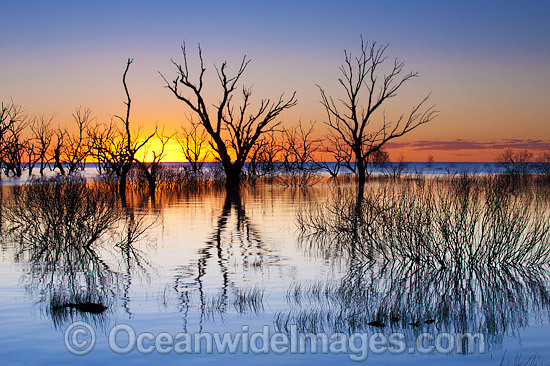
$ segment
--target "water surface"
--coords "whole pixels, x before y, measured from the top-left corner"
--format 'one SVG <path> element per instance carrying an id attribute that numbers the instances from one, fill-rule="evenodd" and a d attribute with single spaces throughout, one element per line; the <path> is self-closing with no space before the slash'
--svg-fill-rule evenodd
<path id="1" fill-rule="evenodd" d="M 3 186 L 2 258 L 0 264 L 0 319 L 3 329 L 0 352 L 4 364 L 39 362 L 96 364 L 100 362 L 137 363 L 164 361 L 192 364 L 217 364 L 224 362 L 247 364 L 312 364 L 353 363 L 349 351 L 342 354 L 290 354 L 214 353 L 188 354 L 141 354 L 136 350 L 124 355 L 114 353 L 108 345 L 108 334 L 117 323 L 129 325 L 138 333 L 180 333 L 241 332 L 246 325 L 249 333 L 260 332 L 266 325 L 271 333 L 290 334 L 292 328 L 303 333 L 346 334 L 403 334 L 407 349 L 401 354 L 369 352 L 366 362 L 392 365 L 395 361 L 405 364 L 499 364 L 506 352 L 505 361 L 519 354 L 550 360 L 550 351 L 547 346 L 550 303 L 549 272 L 547 266 L 485 266 L 427 265 L 406 259 L 388 261 L 370 258 L 360 251 L 353 259 L 347 249 L 354 240 L 370 245 L 364 236 L 305 235 L 300 229 L 299 217 L 336 201 L 338 197 L 356 197 L 354 185 L 347 180 L 340 183 L 322 182 L 307 189 L 293 189 L 266 183 L 245 186 L 239 196 L 229 196 L 220 188 L 164 190 L 153 199 L 144 191 L 134 188 L 124 204 L 104 186 L 89 185 L 86 191 L 71 190 L 73 196 L 61 188 L 61 197 L 76 204 L 73 213 L 68 202 L 42 199 L 57 188 L 24 195 L 21 186 Z M 421 334 L 458 334 L 465 332 L 480 332 L 484 337 L 485 353 L 459 354 L 455 348 L 448 354 L 414 352 L 415 340 Z M 65 347 L 64 333 L 76 320 L 90 324 L 96 334 L 96 346 L 82 357 L 71 354 Z M 34 224 L 15 235 L 6 235 L 9 228 L 15 231 L 11 214 Z M 548 213 L 548 201 L 543 201 L 534 209 Z M 7 206 L 15 204 L 22 207 L 6 215 Z M 81 194 L 90 198 L 81 203 Z M 350 227 L 361 227 L 361 223 L 352 223 Z M 549 216 L 541 216 L 545 225 Z M 62 208 L 51 209 L 57 202 Z"/>

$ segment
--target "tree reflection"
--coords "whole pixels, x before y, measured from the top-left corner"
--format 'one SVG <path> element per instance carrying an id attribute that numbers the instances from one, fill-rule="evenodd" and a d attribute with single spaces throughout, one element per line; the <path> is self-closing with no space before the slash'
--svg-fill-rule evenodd
<path id="1" fill-rule="evenodd" d="M 174 288 L 178 295 L 179 301 L 179 307 L 184 319 L 184 329 L 187 329 L 187 321 L 190 309 L 194 307 L 196 299 L 199 310 L 199 328 L 202 329 L 203 323 L 207 320 L 213 320 L 216 316 L 223 317 L 232 308 L 241 313 L 257 313 L 263 309 L 263 290 L 257 287 L 246 289 L 239 288 L 232 277 L 232 267 L 242 265 L 245 269 L 251 266 L 255 268 L 261 267 L 264 261 L 272 262 L 278 259 L 265 247 L 260 233 L 247 215 L 239 192 L 227 192 L 221 211 L 215 222 L 212 233 L 199 251 L 199 256 L 196 264 L 185 266 L 180 266 L 177 271 Z M 205 281 L 212 276 L 217 289 L 215 294 L 211 294 L 210 287 Z"/>
<path id="2" fill-rule="evenodd" d="M 16 187 L 5 209 L 5 221 L 10 240 L 16 244 L 15 261 L 26 264 L 23 281 L 27 290 L 34 296 L 38 296 L 41 308 L 57 328 L 77 320 L 82 320 L 104 328 L 112 306 L 120 294 L 126 290 L 130 280 L 130 270 L 136 267 L 144 268 L 146 257 L 133 245 L 145 234 L 146 226 L 142 219 L 135 219 L 132 211 L 121 207 L 116 194 L 116 187 L 107 182 L 88 184 L 81 178 L 64 178 L 38 181 Z M 106 260 L 108 252 L 120 254 L 120 261 L 127 271 L 126 276 Z"/>

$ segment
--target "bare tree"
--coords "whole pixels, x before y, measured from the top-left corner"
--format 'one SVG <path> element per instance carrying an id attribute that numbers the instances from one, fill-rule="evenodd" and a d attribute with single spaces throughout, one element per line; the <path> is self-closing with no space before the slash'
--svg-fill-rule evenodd
<path id="1" fill-rule="evenodd" d="M 502 153 L 497 156 L 496 160 L 499 166 L 503 168 L 507 174 L 514 175 L 522 175 L 529 174 L 533 172 L 535 166 L 534 161 L 534 154 L 527 150 L 515 150 L 508 148 L 503 151 Z"/>
<path id="2" fill-rule="evenodd" d="M 281 112 L 296 105 L 295 93 L 286 100 L 282 94 L 277 101 L 273 102 L 269 99 L 263 99 L 256 110 L 250 112 L 250 99 L 252 92 L 250 88 L 242 87 L 242 104 L 235 110 L 233 97 L 240 79 L 250 61 L 244 56 L 235 76 L 229 76 L 227 72 L 227 62 L 223 62 L 220 68 L 216 68 L 217 73 L 223 93 L 220 102 L 214 106 L 213 113 L 209 112 L 203 93 L 205 68 L 200 45 L 198 51 L 200 63 L 200 71 L 197 83 L 191 80 L 188 67 L 185 43 L 182 47 L 183 64 L 179 64 L 172 60 L 172 64 L 177 68 L 178 76 L 170 83 L 161 73 L 167 88 L 193 112 L 212 139 L 211 146 L 223 165 L 226 176 L 226 189 L 235 191 L 239 187 L 241 171 L 250 152 L 261 136 L 271 131 L 279 124 L 275 120 Z M 180 90 L 181 85 L 187 94 Z"/>
<path id="3" fill-rule="evenodd" d="M 157 130 L 142 141 L 140 141 L 132 137 L 130 126 L 130 122 L 131 100 L 126 81 L 126 76 L 133 59 L 128 59 L 122 80 L 127 100 L 125 103 L 126 107 L 126 113 L 125 117 L 115 116 L 117 118 L 122 122 L 124 127 L 123 144 L 124 149 L 118 158 L 120 159 L 120 171 L 119 192 L 124 202 L 125 199 L 126 188 L 127 180 L 127 176 L 131 169 L 135 160 L 136 155 L 148 142 L 156 133 Z M 139 136 L 139 131 L 137 135 Z"/>
<path id="4" fill-rule="evenodd" d="M 89 127 L 88 132 L 88 138 L 90 155 L 96 162 L 96 167 L 99 174 L 104 174 L 120 176 L 121 164 L 120 158 L 124 149 L 124 145 L 122 135 L 114 122 L 111 120 L 109 124 L 97 122 Z"/>
<path id="5" fill-rule="evenodd" d="M 249 154 L 249 163 L 247 169 L 247 173 L 249 177 L 256 177 L 274 173 L 278 168 L 277 158 L 280 154 L 281 150 L 281 144 L 275 137 L 275 132 L 271 130 L 271 132 L 264 134 L 258 141 Z"/>
<path id="6" fill-rule="evenodd" d="M 353 161 L 353 153 L 347 143 L 339 136 L 334 133 L 334 131 L 330 131 L 329 133 L 322 142 L 321 151 L 325 153 L 331 153 L 333 161 L 327 162 L 318 162 L 317 165 L 322 169 L 326 170 L 333 178 L 337 177 L 342 167 L 343 167 L 356 174 L 356 167 Z"/>
<path id="7" fill-rule="evenodd" d="M 25 164 L 28 171 L 29 178 L 31 176 L 35 166 L 40 160 L 40 156 L 38 146 L 33 138 L 29 138 L 24 140 L 22 145 L 23 153 L 25 157 Z"/>
<path id="8" fill-rule="evenodd" d="M 152 160 L 148 162 L 145 162 L 145 158 L 149 153 L 149 149 L 147 145 L 145 148 L 144 157 L 143 161 L 136 159 L 135 160 L 147 179 L 148 183 L 149 194 L 154 198 L 158 176 L 159 172 L 161 168 L 161 161 L 165 156 L 165 152 L 167 143 L 171 140 L 174 134 L 170 135 L 171 136 L 164 135 L 164 129 L 160 132 L 156 131 L 155 135 L 159 143 L 159 148 L 155 150 L 151 148 Z"/>
<path id="9" fill-rule="evenodd" d="M 87 108 L 78 107 L 72 115 L 77 128 L 77 134 L 71 134 L 66 128 L 63 133 L 64 137 L 63 148 L 61 152 L 61 162 L 66 166 L 69 176 L 79 170 L 83 170 L 86 160 L 89 155 L 89 150 L 88 135 L 87 131 L 89 126 L 93 119 L 91 116 L 91 110 Z"/>
<path id="10" fill-rule="evenodd" d="M 429 95 L 411 109 L 410 114 L 402 114 L 396 121 L 390 122 L 383 117 L 380 125 L 376 128 L 373 124 L 375 116 L 384 102 L 397 95 L 398 91 L 404 83 L 418 76 L 417 72 L 403 73 L 404 63 L 395 59 L 392 66 L 387 74 L 383 74 L 381 66 L 387 59 L 386 52 L 387 46 L 364 42 L 361 36 L 361 50 L 358 57 L 353 57 L 348 51 L 344 51 L 345 60 L 340 69 L 342 76 L 339 81 L 345 92 L 344 98 L 339 100 L 339 106 L 320 85 L 321 104 L 326 108 L 328 119 L 326 123 L 334 134 L 349 147 L 353 155 L 357 170 L 359 184 L 363 185 L 365 180 L 368 157 L 381 148 L 390 140 L 397 138 L 434 119 L 437 114 L 433 106 L 425 108 Z"/>
<path id="11" fill-rule="evenodd" d="M 58 127 L 54 132 L 56 138 L 56 142 L 53 149 L 53 157 L 54 165 L 53 170 L 58 169 L 61 175 L 65 175 L 65 170 L 63 166 L 61 158 L 64 147 L 65 131 Z"/>
<path id="12" fill-rule="evenodd" d="M 389 154 L 385 149 L 381 148 L 374 153 L 373 152 L 369 158 L 370 162 L 371 163 L 373 168 L 384 168 L 390 161 Z"/>
<path id="13" fill-rule="evenodd" d="M 14 124 L 20 123 L 20 121 L 25 119 L 21 108 L 13 103 L 6 103 L 2 102 L 0 109 L 0 168 L 5 169 L 6 163 L 7 162 L 9 130 L 11 129 Z"/>
<path id="14" fill-rule="evenodd" d="M 385 175 L 391 177 L 389 178 L 395 179 L 400 178 L 407 168 L 408 164 L 405 160 L 405 157 L 403 153 L 401 153 L 398 161 L 392 163 L 392 162 L 388 160 L 388 163 L 384 165 Z"/>
<path id="15" fill-rule="evenodd" d="M 28 142 L 23 138 L 22 134 L 28 123 L 27 116 L 23 114 L 22 108 L 12 103 L 5 106 L 2 104 L 2 126 L 0 127 L 1 139 L 1 149 L 0 154 L 3 171 L 7 175 L 11 174 L 20 177 L 24 168 L 25 147 Z"/>
<path id="16" fill-rule="evenodd" d="M 309 127 L 304 126 L 300 120 L 298 125 L 287 129 L 283 129 L 282 134 L 281 151 L 284 170 L 289 171 L 297 170 L 298 171 L 317 170 L 317 166 L 313 164 L 315 161 L 314 155 L 319 149 L 321 144 L 319 140 L 312 137 L 312 134 L 316 123 L 310 122 Z"/>
<path id="17" fill-rule="evenodd" d="M 205 161 L 211 155 L 208 149 L 208 135 L 204 129 L 199 132 L 200 124 L 192 122 L 190 128 L 181 127 L 180 133 L 175 136 L 176 140 L 180 146 L 180 149 L 184 156 L 191 166 L 191 170 L 193 174 L 197 174 L 201 172 Z"/>
<path id="18" fill-rule="evenodd" d="M 49 162 L 50 158 L 50 146 L 51 146 L 54 134 L 54 131 L 51 127 L 51 123 L 54 117 L 47 118 L 42 115 L 40 117 L 34 118 L 30 126 L 32 132 L 36 147 L 36 151 L 40 164 L 40 175 L 43 175 L 44 170 Z"/>

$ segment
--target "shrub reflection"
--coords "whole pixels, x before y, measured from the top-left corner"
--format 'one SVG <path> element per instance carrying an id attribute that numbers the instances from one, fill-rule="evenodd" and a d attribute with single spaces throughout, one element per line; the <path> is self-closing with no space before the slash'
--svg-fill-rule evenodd
<path id="1" fill-rule="evenodd" d="M 129 270 L 137 266 L 141 268 L 146 264 L 146 256 L 133 246 L 145 233 L 147 226 L 141 216 L 137 217 L 128 207 L 124 207 L 117 198 L 115 186 L 107 181 L 88 184 L 81 178 L 70 177 L 36 181 L 15 187 L 4 208 L 4 229 L 10 241 L 16 245 L 15 261 L 27 264 L 23 281 L 28 291 L 38 297 L 44 313 L 51 317 L 55 328 L 77 320 L 82 320 L 104 327 L 113 304 L 128 285 L 129 275 L 113 267 L 103 258 L 107 251 L 120 255 L 121 263 Z"/>
<path id="2" fill-rule="evenodd" d="M 395 181 L 383 181 L 372 184 L 363 192 L 336 190 L 329 202 L 302 210 L 298 216 L 301 243 L 309 253 L 346 263 L 347 275 L 341 280 L 293 284 L 287 294 L 291 310 L 276 315 L 275 324 L 282 331 L 295 322 L 304 331 L 334 331 L 353 332 L 368 329 L 389 332 L 399 330 L 413 336 L 423 331 L 466 333 L 483 333 L 489 343 L 500 343 L 504 334 L 510 334 L 528 325 L 529 311 L 547 315 L 550 308 L 549 270 L 550 258 L 550 217 L 547 183 L 536 181 L 509 182 L 510 177 L 490 176 L 475 177 L 464 175 L 459 177 L 402 179 Z"/>

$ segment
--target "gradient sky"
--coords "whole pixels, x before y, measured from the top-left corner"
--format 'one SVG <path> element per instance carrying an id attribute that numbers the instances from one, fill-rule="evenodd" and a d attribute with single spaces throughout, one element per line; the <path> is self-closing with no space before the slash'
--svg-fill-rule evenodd
<path id="1" fill-rule="evenodd" d="M 317 135 L 323 135 L 325 115 L 316 84 L 320 84 L 336 97 L 341 95 L 337 82 L 344 49 L 358 53 L 361 33 L 365 39 L 389 44 L 388 56 L 404 60 L 406 71 L 419 71 L 420 77 L 408 83 L 386 109 L 388 115 L 395 116 L 407 110 L 431 91 L 431 100 L 440 112 L 437 119 L 390 145 L 393 160 L 403 153 L 408 161 L 424 161 L 431 153 L 436 161 L 491 161 L 503 147 L 528 148 L 537 153 L 550 150 L 550 1 L 463 0 L 459 1 L 193 1 L 37 1 L 3 0 L 0 45 L 0 100 L 18 103 L 31 115 L 54 115 L 55 124 L 70 124 L 72 111 L 79 105 L 90 107 L 99 120 L 108 120 L 113 114 L 124 114 L 124 94 L 121 79 L 127 57 L 135 58 L 127 78 L 133 101 L 133 122 L 149 130 L 156 122 L 173 130 L 186 120 L 186 109 L 165 88 L 159 70 L 170 80 L 176 73 L 169 59 L 181 60 L 180 44 L 186 40 L 190 57 L 196 62 L 196 44 L 201 43 L 207 68 L 208 96 L 212 105 L 219 100 L 214 67 L 226 60 L 235 69 L 245 53 L 252 60 L 244 78 L 245 84 L 253 86 L 254 96 L 276 98 L 283 92 L 297 91 L 298 106 L 280 115 L 285 125 L 290 126 L 298 121 L 317 121 Z"/>

